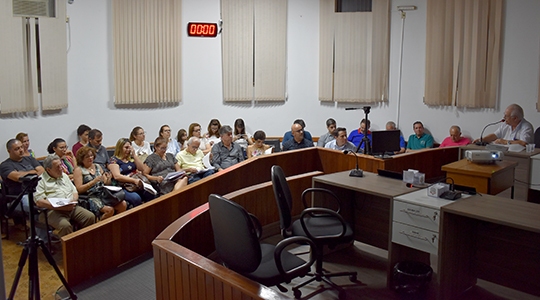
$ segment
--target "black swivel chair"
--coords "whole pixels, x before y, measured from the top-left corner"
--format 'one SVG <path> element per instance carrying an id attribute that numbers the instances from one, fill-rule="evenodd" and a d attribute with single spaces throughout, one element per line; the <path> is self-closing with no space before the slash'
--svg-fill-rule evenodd
<path id="1" fill-rule="evenodd" d="M 344 289 L 331 281 L 331 277 L 344 276 L 349 276 L 349 279 L 353 282 L 357 281 L 357 272 L 346 272 L 332 273 L 326 272 L 323 268 L 323 250 L 326 245 L 331 249 L 339 245 L 352 243 L 354 239 L 353 231 L 343 218 L 339 213 L 340 205 L 339 200 L 335 194 L 329 190 L 318 188 L 308 188 L 302 194 L 302 200 L 304 207 L 299 219 L 293 222 L 291 213 L 292 209 L 292 197 L 284 172 L 280 166 L 274 165 L 271 169 L 271 177 L 275 196 L 279 210 L 280 216 L 280 225 L 283 237 L 298 236 L 303 236 L 307 237 L 314 242 L 317 247 L 316 260 L 316 268 L 315 272 L 309 280 L 297 286 L 298 288 L 315 281 L 319 282 L 324 281 L 334 289 L 338 290 L 340 299 L 344 299 L 346 296 Z M 331 205 L 337 208 L 336 210 L 320 207 L 311 207 L 307 201 L 313 193 L 321 193 L 331 196 L 324 198 L 336 202 Z"/>
<path id="2" fill-rule="evenodd" d="M 279 284 L 284 283 L 289 283 L 293 278 L 305 276 L 310 270 L 315 260 L 314 256 L 310 254 L 310 260 L 307 262 L 285 250 L 286 247 L 294 243 L 307 243 L 314 247 L 314 243 L 304 237 L 295 237 L 283 240 L 275 246 L 259 242 L 260 232 L 260 224 L 254 216 L 249 214 L 242 206 L 218 195 L 212 194 L 209 198 L 209 208 L 214 237 L 214 241 L 217 253 L 224 266 L 266 286 L 276 286 L 283 292 L 287 292 L 286 288 Z M 294 289 L 294 297 L 300 298 L 301 292 Z"/>

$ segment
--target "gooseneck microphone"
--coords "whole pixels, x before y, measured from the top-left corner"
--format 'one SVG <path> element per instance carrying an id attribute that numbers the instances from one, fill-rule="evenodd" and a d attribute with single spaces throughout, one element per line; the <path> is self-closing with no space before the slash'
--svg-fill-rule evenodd
<path id="1" fill-rule="evenodd" d="M 487 124 L 483 129 L 480 136 L 480 140 L 481 141 L 474 143 L 479 146 L 484 146 L 488 144 L 485 142 L 483 142 L 483 134 L 486 128 L 490 126 L 495 125 L 497 124 L 505 121 L 503 118 L 502 120 L 495 122 Z"/>
<path id="2" fill-rule="evenodd" d="M 344 150 L 343 153 L 347 155 L 348 154 L 350 153 L 354 154 L 354 155 L 356 159 L 356 169 L 352 170 L 351 171 L 349 175 L 349 176 L 354 177 L 363 177 L 363 170 L 359 169 L 358 166 L 358 157 L 354 151 Z"/>

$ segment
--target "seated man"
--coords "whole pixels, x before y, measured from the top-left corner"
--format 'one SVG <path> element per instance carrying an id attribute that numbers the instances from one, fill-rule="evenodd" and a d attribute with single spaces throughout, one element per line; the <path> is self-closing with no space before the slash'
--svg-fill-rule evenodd
<path id="1" fill-rule="evenodd" d="M 209 176 L 214 173 L 214 169 L 206 169 L 203 162 L 204 154 L 199 148 L 200 144 L 200 138 L 193 136 L 187 140 L 187 147 L 176 155 L 177 162 L 181 169 L 188 174 L 188 184 L 195 182 L 201 179 Z"/>
<path id="2" fill-rule="evenodd" d="M 461 134 L 461 130 L 459 126 L 455 125 L 452 125 L 449 130 L 450 136 L 445 138 L 439 147 L 461 146 L 464 145 L 470 144 L 470 139 L 466 137 L 462 137 Z"/>
<path id="3" fill-rule="evenodd" d="M 337 150 L 342 150 L 340 151 L 347 150 L 354 151 L 356 150 L 356 146 L 354 144 L 347 140 L 347 135 L 346 128 L 340 127 L 339 127 L 334 131 L 335 133 L 335 139 L 328 142 L 324 147 L 327 148 Z"/>
<path id="4" fill-rule="evenodd" d="M 95 223 L 95 215 L 91 212 L 77 205 L 78 195 L 77 190 L 67 175 L 62 171 L 61 160 L 57 155 L 50 155 L 44 160 L 43 164 L 46 172 L 41 175 L 41 179 L 38 183 L 34 195 L 34 199 L 36 206 L 48 209 L 48 223 L 57 230 L 60 237 L 73 232 L 72 222 L 76 224 L 80 229 Z M 57 198 L 70 199 L 73 203 L 58 207 L 54 207 L 47 198 Z"/>
<path id="5" fill-rule="evenodd" d="M 482 138 L 483 142 L 489 143 L 493 142 L 499 144 L 519 144 L 523 146 L 534 143 L 534 130 L 532 124 L 524 119 L 524 115 L 523 108 L 516 104 L 511 104 L 506 109 L 504 113 L 504 123 L 499 125 L 495 132 Z M 480 139 L 476 139 L 474 142 L 480 141 Z"/>
<path id="6" fill-rule="evenodd" d="M 220 141 L 212 146 L 211 154 L 212 156 L 212 164 L 217 171 L 221 171 L 235 164 L 244 160 L 243 150 L 239 144 L 232 142 L 232 128 L 228 125 L 223 125 L 219 130 L 220 137 Z"/>
<path id="7" fill-rule="evenodd" d="M 109 156 L 106 148 L 102 144 L 103 137 L 101 131 L 97 129 L 91 129 L 88 134 L 88 146 L 96 149 L 96 155 L 94 159 L 94 163 L 96 163 L 100 165 L 104 171 L 108 171 L 107 165 L 109 161 Z"/>
<path id="8" fill-rule="evenodd" d="M 4 185 L 10 195 L 19 195 L 22 191 L 22 185 L 20 178 L 28 174 L 40 175 L 44 172 L 44 168 L 40 164 L 34 157 L 28 156 L 24 156 L 24 151 L 22 143 L 16 139 L 10 139 L 6 144 L 7 149 L 9 156 L 5 161 L 0 164 L 0 174 L 2 177 Z M 23 207 L 24 211 L 28 213 L 29 209 L 28 197 L 25 194 L 22 199 Z M 15 209 L 20 211 L 20 206 L 17 206 Z"/>
<path id="9" fill-rule="evenodd" d="M 324 134 L 320 136 L 317 142 L 317 146 L 320 147 L 324 147 L 327 143 L 335 139 L 336 134 L 335 129 L 336 131 L 336 122 L 334 119 L 330 118 L 326 121 L 327 130 L 329 130 Z"/>
<path id="10" fill-rule="evenodd" d="M 362 141 L 365 135 L 366 130 L 367 132 L 367 138 L 368 138 L 371 145 L 372 141 L 372 138 L 371 131 L 369 131 L 370 125 L 370 121 L 365 119 L 362 119 L 359 127 L 358 130 L 354 130 L 349 134 L 348 141 L 352 142 L 357 148 L 360 144 L 360 149 L 364 149 L 365 145 Z"/>
<path id="11" fill-rule="evenodd" d="M 305 138 L 304 137 L 304 133 L 303 128 L 300 124 L 296 123 L 292 125 L 291 130 L 293 137 L 293 138 L 283 143 L 282 142 L 282 147 L 283 151 L 299 149 L 304 148 L 311 147 L 313 146 L 313 142 Z"/>
<path id="12" fill-rule="evenodd" d="M 291 131 L 287 131 L 284 135 L 282 142 L 282 144 L 289 140 L 293 139 L 293 135 Z M 306 126 L 304 121 L 301 119 L 297 119 L 292 123 L 301 125 L 302 129 L 303 130 L 304 130 Z M 308 131 L 304 131 L 304 138 L 312 142 L 312 136 Z"/>
<path id="13" fill-rule="evenodd" d="M 429 134 L 424 133 L 424 128 L 422 122 L 417 121 L 413 123 L 413 127 L 415 134 L 410 135 L 408 141 L 407 146 L 407 150 L 417 150 L 427 148 L 433 148 L 433 137 Z"/>
<path id="14" fill-rule="evenodd" d="M 406 146 L 403 136 L 400 132 L 400 151 L 393 152 L 396 154 L 403 153 L 405 153 L 406 149 L 405 150 Z M 397 128 L 395 122 L 391 121 L 388 121 L 386 124 L 386 130 L 397 130 Z"/>

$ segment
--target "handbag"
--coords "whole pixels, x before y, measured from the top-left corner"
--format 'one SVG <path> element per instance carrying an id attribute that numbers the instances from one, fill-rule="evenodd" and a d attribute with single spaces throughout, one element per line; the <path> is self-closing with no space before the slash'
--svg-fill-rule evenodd
<path id="1" fill-rule="evenodd" d="M 141 184 L 140 186 L 136 184 L 132 183 L 121 183 L 121 186 L 126 190 L 130 192 L 135 192 L 139 191 L 143 189 L 143 187 Z M 147 178 L 147 177 L 142 174 L 137 172 L 138 173 L 133 173 L 129 175 L 129 177 L 138 179 L 145 183 L 150 184 L 150 182 Z"/>
<path id="2" fill-rule="evenodd" d="M 124 190 L 122 190 L 114 192 L 112 191 L 107 188 L 103 187 L 101 190 L 101 199 L 104 205 L 107 206 L 113 207 L 117 205 L 122 202 L 125 198 L 125 194 Z"/>

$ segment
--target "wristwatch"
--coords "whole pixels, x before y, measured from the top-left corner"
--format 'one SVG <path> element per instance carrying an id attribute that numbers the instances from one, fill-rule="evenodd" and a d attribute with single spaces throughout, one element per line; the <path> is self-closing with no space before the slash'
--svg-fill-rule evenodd
<path id="1" fill-rule="evenodd" d="M 510 145 L 511 143 L 511 141 L 509 140 L 507 140 L 507 144 Z"/>

